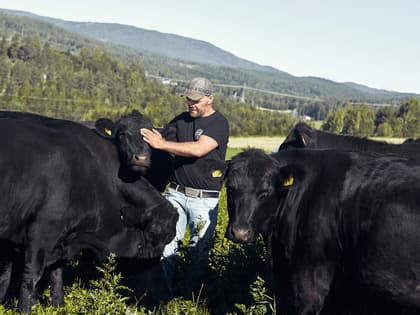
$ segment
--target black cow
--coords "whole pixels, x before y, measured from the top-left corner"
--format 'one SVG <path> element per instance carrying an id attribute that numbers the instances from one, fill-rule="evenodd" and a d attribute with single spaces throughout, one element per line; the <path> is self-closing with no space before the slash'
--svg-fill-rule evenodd
<path id="1" fill-rule="evenodd" d="M 3 197 L 0 202 L 0 243 L 10 249 L 1 256 L 7 267 L 14 252 L 19 251 L 24 253 L 24 266 L 19 296 L 19 310 L 28 311 L 34 300 L 37 285 L 46 267 L 52 270 L 52 294 L 53 304 L 63 304 L 61 266 L 84 248 L 90 250 L 102 259 L 112 252 L 119 258 L 136 259 L 159 259 L 165 244 L 174 238 L 177 213 L 170 203 L 142 176 L 150 166 L 150 147 L 139 137 L 139 128 L 152 126 L 140 113 L 133 111 L 116 122 L 105 134 L 114 141 L 107 139 L 83 125 L 69 121 L 22 113 L 0 113 L 0 140 L 3 148 L 0 154 L 0 165 L 3 180 L 0 185 Z M 7 279 L 7 268 L 1 279 Z M 101 127 L 103 121 L 97 121 L 97 128 Z"/>
<path id="2" fill-rule="evenodd" d="M 411 138 L 406 139 L 403 143 L 404 144 L 412 144 L 412 143 L 416 144 L 420 144 L 420 138 L 415 138 L 417 139 Z"/>
<path id="3" fill-rule="evenodd" d="M 134 109 L 132 113 L 115 122 L 107 118 L 100 118 L 94 123 L 81 123 L 97 133 L 101 136 L 114 142 L 119 150 L 121 163 L 120 176 L 127 179 L 135 180 L 141 175 L 148 179 L 151 184 L 162 193 L 169 182 L 173 169 L 173 156 L 164 151 L 151 148 L 148 144 L 143 141 L 139 135 L 138 127 L 151 129 L 153 127 L 151 121 Z M 63 120 L 43 116 L 38 114 L 22 112 L 8 111 L 0 111 L 0 119 L 5 118 L 9 119 L 30 120 L 37 121 L 47 126 L 54 126 L 54 124 L 62 124 Z M 164 138 L 171 141 L 176 141 L 175 129 L 171 127 L 166 127 L 162 128 L 154 128 L 160 131 Z M 136 146 L 139 151 L 137 152 L 132 151 Z"/>
<path id="4" fill-rule="evenodd" d="M 367 152 L 390 153 L 415 159 L 420 161 L 420 146 L 414 143 L 392 144 L 356 137 L 339 135 L 323 131 L 313 129 L 305 123 L 298 123 L 291 131 L 280 146 L 278 151 L 300 148 L 325 149 L 332 148 L 354 151 Z"/>
<path id="5" fill-rule="evenodd" d="M 295 314 L 342 314 L 346 311 L 368 312 L 368 314 L 420 314 L 420 178 L 420 167 L 415 161 L 396 156 L 375 155 L 331 150 L 293 150 L 280 152 L 270 156 L 258 150 L 248 150 L 237 155 L 230 161 L 226 181 L 229 222 L 226 233 L 231 240 L 243 243 L 253 242 L 260 233 L 266 242 L 270 259 L 276 276 L 278 313 L 282 308 L 288 315 Z"/>

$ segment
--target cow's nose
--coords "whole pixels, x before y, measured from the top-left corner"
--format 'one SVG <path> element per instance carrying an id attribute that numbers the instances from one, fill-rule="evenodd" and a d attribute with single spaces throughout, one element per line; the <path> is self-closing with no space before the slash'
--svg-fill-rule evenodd
<path id="1" fill-rule="evenodd" d="M 133 154 L 133 160 L 138 161 L 146 161 L 148 158 L 146 154 Z"/>
<path id="2" fill-rule="evenodd" d="M 146 154 L 133 154 L 132 156 L 132 160 L 134 164 L 141 166 L 148 167 L 150 166 L 150 157 Z"/>
<path id="3" fill-rule="evenodd" d="M 248 242 L 250 237 L 251 232 L 250 229 L 234 228 L 233 227 L 231 231 L 234 238 L 235 239 L 241 242 Z"/>

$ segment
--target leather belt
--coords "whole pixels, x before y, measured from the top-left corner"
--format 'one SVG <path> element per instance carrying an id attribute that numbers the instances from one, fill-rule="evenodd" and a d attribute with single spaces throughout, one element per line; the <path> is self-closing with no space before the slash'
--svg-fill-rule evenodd
<path id="1" fill-rule="evenodd" d="M 189 187 L 185 187 L 172 182 L 169 184 L 169 188 L 171 188 L 175 190 L 184 194 L 189 197 L 200 198 L 217 198 L 219 197 L 219 193 L 218 191 L 197 189 Z"/>

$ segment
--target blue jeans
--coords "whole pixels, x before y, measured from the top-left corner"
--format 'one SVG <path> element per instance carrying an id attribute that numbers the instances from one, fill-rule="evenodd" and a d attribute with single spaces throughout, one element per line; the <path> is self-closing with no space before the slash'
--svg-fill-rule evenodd
<path id="1" fill-rule="evenodd" d="M 182 193 L 169 187 L 165 194 L 166 199 L 171 202 L 173 206 L 177 209 L 179 216 L 176 227 L 176 236 L 164 249 L 162 257 L 163 269 L 169 288 L 172 288 L 172 283 L 174 276 L 176 265 L 176 256 L 178 249 L 178 245 L 183 239 L 185 235 L 187 224 L 189 227 L 190 237 L 189 246 L 191 257 L 191 266 L 188 270 L 195 274 L 192 279 L 199 277 L 208 264 L 209 250 L 211 246 L 213 235 L 217 221 L 218 203 L 220 198 L 211 198 L 189 197 Z"/>

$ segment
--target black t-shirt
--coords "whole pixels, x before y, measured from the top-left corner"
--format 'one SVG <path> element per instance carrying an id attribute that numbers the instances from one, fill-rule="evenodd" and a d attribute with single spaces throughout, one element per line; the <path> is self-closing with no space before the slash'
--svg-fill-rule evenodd
<path id="1" fill-rule="evenodd" d="M 216 111 L 208 117 L 192 118 L 187 111 L 182 113 L 173 119 L 166 127 L 176 127 L 176 142 L 184 142 L 197 141 L 202 134 L 210 137 L 218 143 L 218 147 L 201 158 L 196 158 L 175 156 L 174 167 L 174 172 L 172 180 L 183 186 L 209 190 L 220 190 L 226 169 L 225 160 L 227 146 L 229 133 L 229 127 L 227 119 L 220 112 Z"/>

